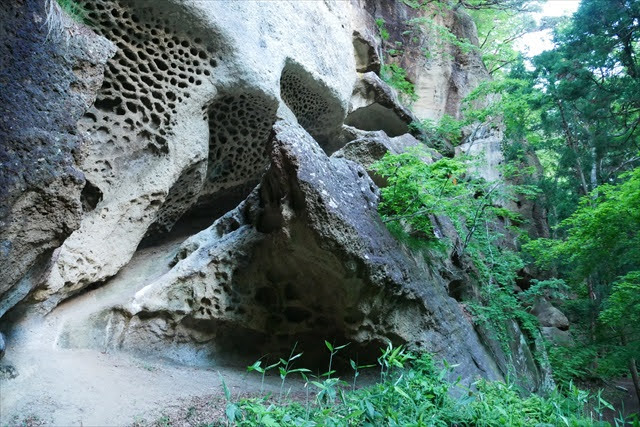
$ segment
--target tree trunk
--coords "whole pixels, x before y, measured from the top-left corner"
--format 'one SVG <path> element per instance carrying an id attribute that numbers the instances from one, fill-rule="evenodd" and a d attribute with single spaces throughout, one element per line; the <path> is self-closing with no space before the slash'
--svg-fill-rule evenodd
<path id="1" fill-rule="evenodd" d="M 631 374 L 637 399 L 640 405 L 640 380 L 637 367 L 636 361 L 634 357 L 629 358 L 629 365 L 628 367 Z M 627 339 L 623 330 L 621 336 L 623 346 L 627 346 Z"/>
<path id="2" fill-rule="evenodd" d="M 590 311 L 590 325 L 589 329 L 591 342 L 594 343 L 596 340 L 596 323 L 597 319 L 596 306 L 596 296 L 592 279 L 590 275 L 586 280 L 587 286 L 588 286 L 589 298 L 593 306 Z M 597 371 L 598 365 L 598 359 L 599 353 L 596 353 L 593 362 L 593 369 Z"/>
<path id="3" fill-rule="evenodd" d="M 640 381 L 638 373 L 638 371 L 635 358 L 632 357 L 629 362 L 629 370 L 630 370 L 637 398 L 640 405 Z"/>
<path id="4" fill-rule="evenodd" d="M 575 154 L 576 158 L 576 170 L 581 186 L 584 196 L 588 195 L 589 191 L 588 185 L 585 177 L 583 168 L 579 153 L 577 144 L 570 129 L 568 122 L 565 115 L 565 111 L 561 101 L 557 101 L 558 108 L 561 115 L 563 129 L 568 146 L 572 149 Z"/>
<path id="5" fill-rule="evenodd" d="M 591 190 L 595 190 L 598 185 L 597 178 L 597 151 L 595 145 L 592 148 L 592 161 L 590 177 L 591 185 Z M 595 192 L 594 195 L 595 197 Z"/>

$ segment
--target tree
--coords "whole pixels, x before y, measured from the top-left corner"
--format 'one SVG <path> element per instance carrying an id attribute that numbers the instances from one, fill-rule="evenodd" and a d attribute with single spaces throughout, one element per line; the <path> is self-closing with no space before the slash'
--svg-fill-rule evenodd
<path id="1" fill-rule="evenodd" d="M 510 67 L 518 63 L 520 56 L 519 52 L 514 48 L 514 42 L 526 34 L 535 30 L 537 26 L 535 21 L 529 13 L 507 8 L 508 9 L 480 10 L 470 10 L 469 12 L 476 24 L 478 35 L 478 47 L 482 55 L 483 61 L 490 75 L 496 77 L 497 73 L 509 72 Z"/>
<path id="2" fill-rule="evenodd" d="M 636 356 L 640 353 L 640 334 L 637 328 L 640 317 L 640 167 L 620 177 L 620 184 L 603 184 L 595 191 L 582 198 L 578 209 L 559 225 L 565 229 L 566 239 L 539 239 L 528 244 L 527 248 L 537 259 L 540 264 L 547 267 L 554 266 L 572 287 L 577 297 L 571 304 L 581 307 L 582 319 L 578 318 L 578 326 L 581 322 L 586 333 L 582 337 L 584 344 L 595 346 L 600 357 L 599 365 L 592 369 L 596 373 L 616 375 L 627 365 L 640 400 L 640 386 L 638 377 Z"/>
<path id="3" fill-rule="evenodd" d="M 571 21 L 559 26 L 555 33 L 556 49 L 543 53 L 534 59 L 537 83 L 545 89 L 545 102 L 541 107 L 545 113 L 541 116 L 543 127 L 550 137 L 560 137 L 564 147 L 555 147 L 564 165 L 573 164 L 571 169 L 575 174 L 574 179 L 581 194 L 585 195 L 598 186 L 615 179 L 622 172 L 640 164 L 640 156 L 636 155 L 640 147 L 640 79 L 636 57 L 636 52 L 640 38 L 640 0 L 584 0 Z"/>

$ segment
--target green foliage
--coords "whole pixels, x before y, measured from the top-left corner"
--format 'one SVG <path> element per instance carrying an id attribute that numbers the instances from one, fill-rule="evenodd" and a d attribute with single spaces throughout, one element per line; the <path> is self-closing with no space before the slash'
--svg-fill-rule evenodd
<path id="1" fill-rule="evenodd" d="M 296 402 L 280 405 L 272 403 L 266 398 L 243 399 L 235 403 L 239 411 L 227 414 L 231 423 L 240 426 L 375 426 L 379 425 L 394 426 L 519 426 L 542 425 L 590 426 L 599 424 L 585 416 L 587 406 L 595 407 L 596 413 L 609 405 L 598 395 L 592 395 L 571 385 L 564 392 L 556 391 L 545 397 L 534 395 L 524 396 L 513 386 L 499 382 L 478 381 L 470 388 L 461 385 L 458 381 L 449 382 L 455 367 L 443 362 L 441 368 L 430 354 L 422 354 L 418 358 L 400 347 L 390 346 L 382 351 L 380 366 L 390 368 L 381 383 L 348 392 L 336 386 L 331 394 L 322 394 L 325 390 L 325 384 L 315 384 L 323 398 L 306 407 Z M 325 399 L 327 396 L 332 400 L 330 406 Z"/>
<path id="2" fill-rule="evenodd" d="M 520 53 L 514 48 L 514 43 L 524 35 L 537 29 L 536 24 L 530 13 L 525 13 L 521 11 L 512 9 L 482 9 L 469 11 L 476 25 L 479 40 L 478 45 L 484 63 L 489 73 L 495 77 L 504 77 L 518 61 Z"/>
<path id="3" fill-rule="evenodd" d="M 445 142 L 455 146 L 459 145 L 462 141 L 462 129 L 465 125 L 469 124 L 469 120 L 458 120 L 447 114 L 446 114 L 437 122 L 427 119 L 417 122 L 413 122 L 410 126 L 412 130 L 418 131 L 424 141 L 427 145 L 438 149 L 442 149 Z"/>
<path id="4" fill-rule="evenodd" d="M 467 168 L 460 160 L 445 158 L 431 164 L 425 163 L 418 153 L 409 152 L 398 155 L 386 154 L 374 167 L 377 173 L 386 178 L 388 182 L 388 186 L 382 189 L 382 199 L 379 208 L 385 222 L 393 222 L 404 221 L 414 230 L 423 233 L 425 238 L 431 238 L 433 233 L 430 215 L 445 214 L 459 215 L 464 209 L 461 204 L 467 202 L 465 195 L 469 195 L 470 191 L 464 186 L 457 184 L 463 178 Z"/>
<path id="5" fill-rule="evenodd" d="M 640 191 L 640 167 L 620 178 L 625 180 L 616 186 L 608 184 L 600 186 L 587 197 L 583 197 L 576 211 L 560 224 L 567 238 L 561 240 L 541 239 L 527 245 L 542 266 L 558 265 L 562 267 L 573 284 L 578 285 L 591 276 L 596 275 L 602 282 L 611 283 L 619 276 L 628 272 L 640 269 Z"/>
<path id="6" fill-rule="evenodd" d="M 605 302 L 605 308 L 600 314 L 600 320 L 605 324 L 617 328 L 623 327 L 625 323 L 640 324 L 640 271 L 633 271 L 623 276 L 614 283 L 611 294 Z"/>
<path id="7" fill-rule="evenodd" d="M 81 23 L 85 23 L 87 15 L 87 11 L 75 0 L 50 0 L 52 1 L 56 1 L 60 8 L 70 17 L 75 21 Z"/>
<path id="8" fill-rule="evenodd" d="M 549 361 L 553 371 L 553 377 L 557 384 L 562 387 L 567 387 L 573 380 L 587 380 L 593 377 L 588 368 L 593 361 L 597 356 L 597 349 L 592 346 L 565 347 L 561 346 L 548 346 L 548 353 Z"/>
<path id="9" fill-rule="evenodd" d="M 530 287 L 519 295 L 521 299 L 522 299 L 529 304 L 533 304 L 538 298 L 543 297 L 557 301 L 565 299 L 569 292 L 569 288 L 565 281 L 561 279 L 553 278 L 552 279 L 542 280 L 532 279 Z"/>
<path id="10" fill-rule="evenodd" d="M 262 376 L 260 393 L 262 393 L 264 388 L 264 380 L 266 375 L 268 371 L 277 367 L 280 363 L 280 361 L 274 364 L 267 366 L 263 368 L 262 365 L 262 361 L 258 360 L 252 365 L 246 368 L 248 372 L 252 372 L 254 371 L 260 373 Z"/>
<path id="11" fill-rule="evenodd" d="M 303 353 L 294 354 L 297 346 L 297 342 L 292 349 L 290 355 L 286 360 L 281 358 L 279 361 L 278 371 L 281 379 L 280 394 L 280 401 L 282 401 L 284 391 L 284 387 L 287 376 L 294 373 L 305 374 L 310 371 L 305 368 L 293 368 L 292 366 L 294 361 L 300 357 L 301 357 Z"/>
<path id="12" fill-rule="evenodd" d="M 502 124 L 505 129 L 505 141 L 509 141 L 509 145 L 504 147 L 511 161 L 521 155 L 525 145 L 538 148 L 541 141 L 539 134 L 540 112 L 531 106 L 539 102 L 542 94 L 533 88 L 530 81 L 515 77 L 509 77 L 483 82 L 464 99 L 464 113 L 467 121 L 474 122 Z M 517 71 L 513 71 L 513 75 L 517 75 Z"/>
<path id="13" fill-rule="evenodd" d="M 396 89 L 399 93 L 402 101 L 406 103 L 410 103 L 415 102 L 418 98 L 413 84 L 407 78 L 406 70 L 398 65 L 396 64 L 387 64 L 382 66 L 381 71 L 381 78 L 392 87 Z"/>
<path id="14" fill-rule="evenodd" d="M 477 50 L 477 46 L 467 39 L 458 37 L 447 27 L 438 23 L 433 17 L 427 16 L 421 16 L 419 17 L 410 19 L 406 23 L 408 30 L 404 33 L 407 35 L 422 34 L 428 41 L 428 45 L 422 47 L 422 51 L 427 59 L 439 58 L 444 59 L 454 59 L 450 52 L 451 48 L 457 49 L 463 54 L 469 54 Z"/>
<path id="15" fill-rule="evenodd" d="M 502 109 L 504 117 L 516 117 L 520 119 L 507 121 L 508 132 L 537 152 L 545 170 L 540 183 L 546 195 L 550 223 L 555 225 L 552 239 L 540 239 L 524 246 L 541 266 L 557 272 L 570 288 L 573 298 L 564 302 L 563 307 L 572 321 L 572 331 L 577 341 L 576 349 L 551 349 L 551 361 L 558 379 L 565 382 L 572 378 L 614 377 L 637 369 L 635 358 L 640 354 L 640 336 L 634 326 L 638 321 L 638 275 L 640 271 L 640 157 L 640 97 L 640 71 L 637 56 L 640 43 L 640 0 L 583 0 L 573 18 L 558 21 L 554 31 L 555 48 L 532 59 L 529 69 L 522 64 L 511 68 L 507 90 L 494 98 L 493 112 Z"/>
<path id="16" fill-rule="evenodd" d="M 424 7 L 428 2 L 424 1 L 414 0 L 402 0 L 403 3 L 408 6 L 414 9 L 419 9 Z"/>
<path id="17" fill-rule="evenodd" d="M 583 349 L 589 348 L 592 355 L 598 354 L 598 363 L 593 363 L 595 358 L 577 358 L 573 351 L 569 352 L 555 351 L 557 375 L 564 381 L 570 378 L 599 377 L 614 377 L 622 375 L 632 361 L 640 352 L 640 336 L 636 325 L 640 323 L 640 209 L 640 167 L 623 175 L 620 183 L 602 185 L 582 199 L 577 210 L 559 225 L 563 230 L 564 239 L 541 239 L 528 243 L 525 247 L 541 265 L 561 271 L 576 296 L 567 307 L 579 331 L 578 338 Z"/>
<path id="18" fill-rule="evenodd" d="M 380 35 L 383 41 L 389 40 L 390 36 L 390 35 L 388 31 L 385 26 L 385 20 L 381 18 L 377 18 L 375 22 L 378 27 Z"/>
<path id="19" fill-rule="evenodd" d="M 377 173 L 386 178 L 388 185 L 381 189 L 382 200 L 379 205 L 379 211 L 387 224 L 399 222 L 412 235 L 418 235 L 423 241 L 443 244 L 435 235 L 432 221 L 434 217 L 444 216 L 450 219 L 460 238 L 453 250 L 460 257 L 465 256 L 473 266 L 473 270 L 480 287 L 480 300 L 467 302 L 477 322 L 488 326 L 495 331 L 508 354 L 508 339 L 507 324 L 514 319 L 533 336 L 538 332 L 535 318 L 528 313 L 513 291 L 518 272 L 525 265 L 517 253 L 504 247 L 500 242 L 504 237 L 500 231 L 502 222 L 506 219 L 513 221 L 520 220 L 516 214 L 502 207 L 508 201 L 515 200 L 518 194 L 535 195 L 535 190 L 529 186 L 517 186 L 471 178 L 467 171 L 474 165 L 471 159 L 457 158 L 444 158 L 428 164 L 419 153 L 408 153 L 397 155 L 386 154 L 374 167 Z"/>

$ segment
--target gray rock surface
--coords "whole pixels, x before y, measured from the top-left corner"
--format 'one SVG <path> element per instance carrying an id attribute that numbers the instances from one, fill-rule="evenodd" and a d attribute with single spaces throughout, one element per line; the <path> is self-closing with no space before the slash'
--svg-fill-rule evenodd
<path id="1" fill-rule="evenodd" d="M 464 306 L 455 300 L 474 292 L 467 266 L 452 253 L 440 265 L 406 249 L 391 236 L 377 214 L 378 189 L 367 174 L 372 163 L 387 152 L 401 152 L 420 143 L 406 132 L 414 119 L 458 113 L 460 97 L 485 75 L 476 60 L 455 55 L 438 66 L 456 71 L 436 77 L 421 63 L 406 64 L 426 103 L 412 112 L 398 102 L 395 92 L 375 74 L 381 61 L 375 17 L 393 18 L 395 33 L 413 10 L 399 3 L 368 0 L 309 2 L 205 2 L 194 0 L 86 0 L 87 20 L 94 32 L 69 23 L 67 42 L 35 47 L 34 64 L 20 71 L 25 77 L 17 81 L 1 69 L 0 82 L 10 84 L 0 130 L 10 143 L 0 146 L 0 161 L 11 166 L 0 178 L 1 211 L 0 268 L 1 307 L 9 308 L 40 283 L 24 308 L 36 300 L 47 311 L 76 295 L 53 313 L 64 313 L 54 325 L 55 339 L 46 334 L 54 348 L 121 350 L 198 365 L 252 362 L 266 352 L 287 353 L 296 340 L 324 364 L 323 339 L 354 343 L 348 351 L 376 358 L 379 347 L 389 341 L 428 351 L 460 365 L 456 372 L 468 381 L 475 377 L 500 378 L 507 373 L 506 358 L 489 334 L 477 333 Z M 43 1 L 27 0 L 21 4 L 2 4 L 3 33 L 19 41 L 0 46 L 0 53 L 18 67 L 15 52 L 46 37 L 36 26 L 44 20 Z M 512 330 L 518 370 L 533 384 L 542 380 L 523 335 L 515 325 Z M 459 239 L 447 218 L 433 218 L 437 238 Z M 474 32 L 467 19 L 449 16 L 442 19 L 465 34 Z M 21 342 L 39 341 L 26 327 Z M 193 220 L 196 216 L 207 223 L 204 230 Z M 15 26 L 9 18 L 18 11 Z M 28 114 L 18 114 L 23 103 Z M 424 160 L 438 157 L 433 151 Z"/>
<path id="2" fill-rule="evenodd" d="M 368 72 L 361 77 L 355 85 L 350 104 L 349 112 L 344 124 L 363 130 L 373 131 L 382 130 L 392 137 L 403 135 L 409 131 L 409 124 L 417 120 L 413 113 L 400 102 L 395 91 L 373 72 Z"/>
<path id="3" fill-rule="evenodd" d="M 554 344 L 567 347 L 576 344 L 571 334 L 568 330 L 563 330 L 556 327 L 550 326 L 543 326 L 541 329 L 542 335 L 548 340 Z"/>
<path id="4" fill-rule="evenodd" d="M 0 4 L 0 77 L 0 188 L 0 317 L 12 306 L 25 297 L 39 281 L 54 250 L 79 226 L 83 213 L 82 201 L 88 186 L 78 163 L 83 155 L 86 142 L 77 129 L 77 121 L 92 104 L 101 85 L 105 63 L 115 50 L 109 41 L 96 35 L 86 27 L 75 23 L 62 14 L 56 14 L 47 22 L 48 9 L 45 0 L 29 0 L 21 2 L 8 1 Z"/>
<path id="5" fill-rule="evenodd" d="M 354 51 L 356 62 L 356 71 L 363 73 L 372 72 L 379 74 L 381 69 L 381 60 L 379 52 L 380 47 L 374 35 L 370 34 L 371 31 L 360 32 L 363 30 L 355 29 L 353 33 L 353 39 Z"/>
<path id="6" fill-rule="evenodd" d="M 536 316 L 543 327 L 554 327 L 565 332 L 569 327 L 569 322 L 567 318 L 559 309 L 554 307 L 547 299 L 541 298 L 534 306 L 531 310 L 531 313 Z"/>
<path id="7" fill-rule="evenodd" d="M 331 5 L 290 2 L 269 3 L 168 1 L 160 3 L 145 0 L 108 2 L 101 0 L 81 3 L 88 11 L 88 21 L 92 28 L 117 45 L 119 51 L 108 64 L 105 82 L 93 107 L 80 121 L 80 131 L 88 140 L 87 154 L 80 164 L 99 201 L 84 216 L 79 229 L 70 236 L 56 253 L 44 286 L 33 296 L 50 308 L 93 283 L 101 282 L 117 273 L 130 259 L 142 240 L 170 229 L 184 213 L 194 209 L 209 210 L 211 220 L 220 215 L 246 197 L 267 167 L 268 137 L 280 100 L 296 113 L 297 121 L 323 144 L 330 144 L 332 135 L 339 132 L 355 77 L 351 34 L 344 30 L 348 4 L 337 2 Z M 321 26 L 309 32 L 306 22 L 317 22 Z"/>
<path id="8" fill-rule="evenodd" d="M 256 191 L 236 209 L 184 243 L 171 270 L 139 291 L 128 305 L 99 315 L 94 320 L 95 342 L 103 342 L 105 319 L 109 318 L 109 344 L 135 351 L 200 362 L 203 357 L 221 360 L 235 353 L 237 362 L 243 356 L 286 351 L 292 342 L 298 341 L 312 359 L 322 339 L 353 342 L 353 351 L 392 340 L 395 344 L 406 343 L 413 349 L 432 351 L 451 362 L 461 364 L 459 374 L 468 379 L 477 375 L 500 379 L 501 374 L 481 345 L 472 327 L 456 302 L 448 297 L 444 284 L 400 245 L 389 233 L 376 212 L 377 190 L 362 167 L 348 160 L 327 157 L 314 140 L 299 126 L 282 120 L 276 124 L 270 168 Z"/>
<path id="9" fill-rule="evenodd" d="M 343 158 L 354 161 L 362 165 L 372 179 L 379 187 L 386 186 L 386 180 L 374 172 L 373 167 L 374 163 L 380 160 L 386 153 L 397 154 L 408 152 L 414 152 L 421 156 L 422 160 L 429 163 L 442 157 L 436 150 L 427 147 L 410 134 L 405 134 L 390 139 L 384 131 L 375 131 L 363 132 L 348 126 L 343 127 L 343 135 L 347 138 L 353 138 L 345 146 L 333 154 L 332 157 Z"/>

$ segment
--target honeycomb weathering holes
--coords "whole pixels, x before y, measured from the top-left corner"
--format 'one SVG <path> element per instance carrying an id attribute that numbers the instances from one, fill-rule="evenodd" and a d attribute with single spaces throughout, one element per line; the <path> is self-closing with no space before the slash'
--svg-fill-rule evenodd
<path id="1" fill-rule="evenodd" d="M 289 108 L 295 115 L 300 125 L 326 149 L 333 132 L 341 125 L 344 118 L 343 110 L 339 100 L 333 97 L 330 90 L 303 68 L 295 63 L 289 62 L 282 71 L 280 82 L 280 91 L 282 99 Z"/>
<path id="2" fill-rule="evenodd" d="M 80 130 L 89 137 L 89 154 L 84 161 L 83 168 L 94 185 L 107 196 L 109 188 L 118 184 L 122 173 L 128 173 L 134 164 L 148 162 L 150 158 L 170 155 L 169 140 L 177 137 L 174 132 L 178 107 L 189 99 L 205 80 L 211 80 L 220 61 L 220 49 L 204 44 L 202 38 L 194 36 L 187 20 L 176 20 L 176 10 L 147 1 L 127 1 L 85 0 L 83 4 L 87 11 L 87 21 L 95 31 L 112 41 L 118 48 L 117 53 L 108 61 L 102 87 L 93 106 L 79 123 Z M 188 165 L 170 189 L 166 199 L 156 216 L 155 230 L 169 230 L 178 218 L 198 200 L 197 206 L 216 200 L 216 193 L 240 188 L 246 193 L 248 184 L 256 182 L 267 167 L 269 135 L 276 118 L 277 100 L 261 93 L 240 88 L 217 97 L 207 109 L 209 128 L 209 151 L 206 168 L 202 165 Z M 339 102 L 332 98 L 327 89 L 300 66 L 289 62 L 281 74 L 281 97 L 296 115 L 301 125 L 321 143 L 341 122 L 343 113 Z"/>
<path id="3" fill-rule="evenodd" d="M 116 184 L 118 171 L 101 167 L 100 163 L 127 165 L 127 161 L 137 161 L 141 155 L 162 156 L 168 154 L 169 149 L 168 140 L 173 134 L 177 106 L 190 97 L 189 88 L 201 85 L 204 79 L 208 79 L 217 65 L 216 49 L 205 45 L 202 40 L 177 27 L 176 12 L 149 2 L 134 2 L 126 1 L 82 0 L 82 6 L 87 10 L 86 19 L 91 28 L 114 43 L 118 49 L 114 57 L 110 59 L 105 70 L 104 81 L 93 106 L 79 123 L 80 130 L 89 136 L 90 147 L 84 168 L 96 185 L 107 187 Z"/>
<path id="4" fill-rule="evenodd" d="M 158 213 L 154 224 L 149 230 L 147 237 L 156 232 L 170 231 L 175 222 L 195 203 L 191 213 L 195 216 L 203 216 L 202 210 L 208 211 L 211 222 L 218 215 L 231 208 L 245 198 L 255 185 L 268 166 L 269 135 L 276 119 L 277 101 L 262 94 L 237 91 L 238 93 L 221 95 L 206 109 L 209 127 L 209 148 L 206 166 L 197 164 L 185 171 L 172 187 L 163 206 Z M 193 182 L 203 182 L 202 188 L 194 186 Z M 210 208 L 212 204 L 217 205 L 215 210 Z"/>
<path id="5" fill-rule="evenodd" d="M 201 194 L 205 197 L 218 191 L 234 187 L 258 179 L 265 170 L 268 164 L 268 154 L 269 136 L 276 119 L 277 101 L 259 93 L 239 93 L 220 96 L 210 107 L 208 111 L 210 136 L 207 175 Z"/>

